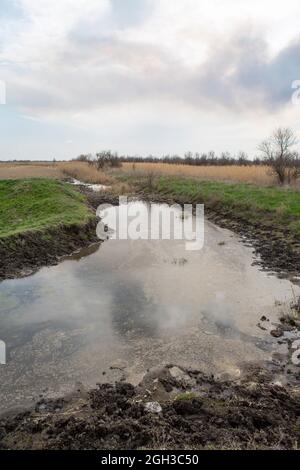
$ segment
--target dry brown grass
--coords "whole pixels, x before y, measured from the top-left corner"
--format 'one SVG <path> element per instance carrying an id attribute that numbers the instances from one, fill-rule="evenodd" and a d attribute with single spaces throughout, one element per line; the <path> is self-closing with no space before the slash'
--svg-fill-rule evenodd
<path id="1" fill-rule="evenodd" d="M 83 162 L 69 161 L 71 162 L 40 163 L 34 163 L 30 162 L 26 163 L 0 163 L 0 179 L 21 179 L 26 178 L 47 177 L 57 179 L 63 179 L 67 177 L 71 177 L 87 183 L 100 184 L 107 184 L 111 182 L 111 178 L 102 171 Z"/>
<path id="2" fill-rule="evenodd" d="M 270 173 L 269 168 L 265 166 L 215 166 L 192 166 L 182 164 L 178 165 L 163 163 L 123 163 L 122 171 L 131 172 L 141 172 L 145 173 L 154 172 L 159 175 L 183 176 L 188 177 L 195 177 L 204 180 L 210 180 L 234 182 L 252 183 L 260 185 L 269 185 L 275 182 L 274 178 Z"/>
<path id="3" fill-rule="evenodd" d="M 61 179 L 64 177 L 63 173 L 56 163 L 52 163 L 6 163 L 0 163 L 0 180 L 7 179 L 18 179 L 29 178 L 44 177 L 56 179 Z"/>
<path id="4" fill-rule="evenodd" d="M 128 173 L 162 175 L 194 177 L 200 180 L 206 180 L 232 182 L 251 183 L 261 185 L 273 185 L 276 181 L 267 166 L 219 166 L 215 165 L 207 166 L 192 166 L 182 164 L 178 165 L 163 163 L 146 163 L 123 163 L 122 167 L 115 171 L 123 171 Z M 40 162 L 34 163 L 0 163 L 0 179 L 16 179 L 42 177 L 46 177 L 58 179 L 62 179 L 66 177 L 72 177 L 84 182 L 98 184 L 113 184 L 113 178 L 95 167 L 91 166 L 84 162 L 66 162 L 44 163 Z M 300 190 L 300 179 L 294 187 Z M 109 173 L 114 176 L 114 169 Z"/>
<path id="5" fill-rule="evenodd" d="M 72 162 L 60 163 L 58 164 L 60 169 L 64 174 L 65 176 L 69 176 L 76 179 L 87 183 L 100 184 L 109 184 L 112 180 L 101 170 L 97 170 L 97 167 L 91 166 L 84 162 L 80 162 L 70 161 Z"/>

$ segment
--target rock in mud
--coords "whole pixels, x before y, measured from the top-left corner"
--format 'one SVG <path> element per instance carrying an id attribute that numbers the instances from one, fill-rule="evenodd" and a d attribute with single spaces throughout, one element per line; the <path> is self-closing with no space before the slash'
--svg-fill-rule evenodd
<path id="1" fill-rule="evenodd" d="M 277 328 L 277 329 L 271 331 L 270 333 L 273 337 L 278 338 L 283 336 L 283 330 L 281 328 Z"/>
<path id="2" fill-rule="evenodd" d="M 145 404 L 145 410 L 151 413 L 160 413 L 162 412 L 162 408 L 160 404 L 157 402 L 148 402 L 146 403 Z"/>

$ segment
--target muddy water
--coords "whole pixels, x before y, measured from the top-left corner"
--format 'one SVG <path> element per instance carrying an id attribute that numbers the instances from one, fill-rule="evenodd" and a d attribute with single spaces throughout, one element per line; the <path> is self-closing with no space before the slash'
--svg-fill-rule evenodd
<path id="1" fill-rule="evenodd" d="M 79 180 L 73 178 L 71 184 L 75 185 L 76 186 L 84 186 L 89 189 L 93 191 L 98 192 L 103 191 L 109 189 L 109 186 L 100 184 L 92 184 L 83 182 Z"/>
<path id="2" fill-rule="evenodd" d="M 122 378 L 136 382 L 147 368 L 171 362 L 195 367 L 223 376 L 227 374 L 238 376 L 242 361 L 267 361 L 279 348 L 278 343 L 269 333 L 258 328 L 257 324 L 263 314 L 270 319 L 268 329 L 292 299 L 292 286 L 289 281 L 276 278 L 252 265 L 254 259 L 252 249 L 246 246 L 232 233 L 205 222 L 205 247 L 200 251 L 186 251 L 183 241 L 109 240 L 84 250 L 54 267 L 44 268 L 34 275 L 27 278 L 5 281 L 0 284 L 0 338 L 7 344 L 7 364 L 0 366 L 0 407 L 2 411 L 12 407 L 29 405 L 41 396 L 50 397 L 71 391 L 78 382 L 90 387 L 97 383 Z M 298 288 L 293 286 L 295 293 L 300 293 Z"/>

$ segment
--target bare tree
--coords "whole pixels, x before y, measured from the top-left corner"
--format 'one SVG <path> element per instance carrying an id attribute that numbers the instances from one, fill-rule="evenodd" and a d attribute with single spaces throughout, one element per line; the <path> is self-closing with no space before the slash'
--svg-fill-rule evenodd
<path id="1" fill-rule="evenodd" d="M 276 176 L 278 181 L 281 185 L 288 183 L 289 184 L 300 176 L 300 157 L 298 152 L 294 148 L 298 141 L 292 129 L 288 128 L 277 128 L 274 132 L 271 137 L 260 144 L 258 148 L 263 154 L 265 162 L 271 167 L 272 171 Z"/>
<path id="2" fill-rule="evenodd" d="M 102 169 L 106 166 L 114 168 L 117 168 L 123 165 L 117 153 L 113 153 L 109 150 L 107 151 L 103 151 L 96 154 L 96 165 L 98 170 Z"/>

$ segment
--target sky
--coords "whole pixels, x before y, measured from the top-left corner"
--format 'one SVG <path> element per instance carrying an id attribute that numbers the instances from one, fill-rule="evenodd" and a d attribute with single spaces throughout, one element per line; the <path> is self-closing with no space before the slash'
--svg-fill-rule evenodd
<path id="1" fill-rule="evenodd" d="M 287 0 L 280 2 L 267 0 L 145 0 L 0 0 L 0 160 L 17 159 L 47 160 L 72 158 L 82 153 L 94 153 L 108 148 L 121 154 L 142 155 L 183 154 L 187 152 L 228 151 L 235 154 L 242 149 L 252 157 L 258 154 L 257 147 L 260 141 L 269 136 L 273 129 L 279 126 L 291 126 L 300 138 L 300 0 Z"/>

